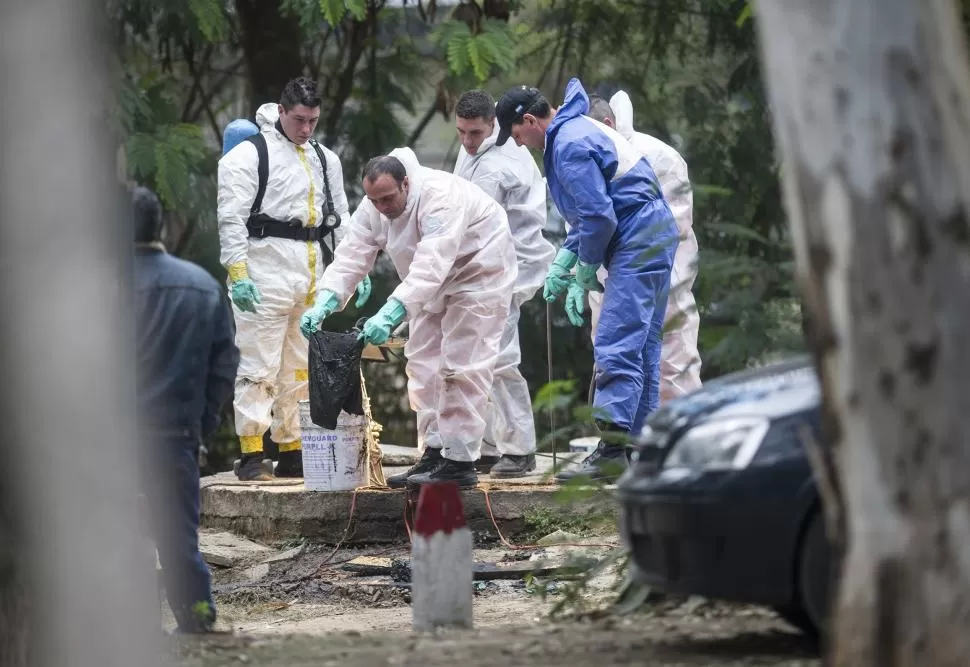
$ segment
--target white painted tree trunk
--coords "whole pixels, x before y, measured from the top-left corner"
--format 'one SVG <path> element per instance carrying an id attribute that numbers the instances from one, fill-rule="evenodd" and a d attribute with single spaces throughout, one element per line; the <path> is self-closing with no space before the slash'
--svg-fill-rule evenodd
<path id="1" fill-rule="evenodd" d="M 834 664 L 857 667 L 970 665 L 970 247 L 970 70 L 961 21 L 952 0 L 757 0 L 756 13 L 766 79 L 783 166 L 785 197 L 793 234 L 800 286 L 812 321 L 811 340 L 823 382 L 826 416 L 837 474 L 831 500 L 844 500 L 843 511 L 829 515 L 845 529 L 846 551 L 833 634 Z"/>

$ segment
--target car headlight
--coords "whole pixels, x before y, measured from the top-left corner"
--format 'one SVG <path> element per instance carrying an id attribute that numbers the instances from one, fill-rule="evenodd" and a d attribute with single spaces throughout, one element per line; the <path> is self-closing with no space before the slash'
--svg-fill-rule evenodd
<path id="1" fill-rule="evenodd" d="M 768 420 L 760 418 L 729 418 L 704 422 L 690 429 L 676 441 L 663 461 L 662 468 L 666 470 L 678 468 L 697 470 L 739 470 L 748 466 L 759 448 L 769 427 Z"/>

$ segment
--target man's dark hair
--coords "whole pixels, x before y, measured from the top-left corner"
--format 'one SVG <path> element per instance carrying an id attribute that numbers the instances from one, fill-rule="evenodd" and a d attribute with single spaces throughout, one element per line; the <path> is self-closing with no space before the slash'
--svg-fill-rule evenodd
<path id="1" fill-rule="evenodd" d="M 492 121 L 495 117 L 495 101 L 489 93 L 480 89 L 468 91 L 462 94 L 458 100 L 455 109 L 456 116 L 463 119 L 472 119 L 481 118 L 486 121 Z"/>
<path id="2" fill-rule="evenodd" d="M 550 116 L 552 108 L 546 97 L 540 95 L 529 105 L 523 110 L 522 115 L 527 113 L 539 118 L 545 119 Z"/>
<path id="3" fill-rule="evenodd" d="M 603 97 L 594 94 L 589 96 L 589 108 L 587 115 L 593 119 L 602 122 L 608 118 L 614 125 L 616 121 L 615 115 L 608 101 Z"/>
<path id="4" fill-rule="evenodd" d="M 363 178 L 372 183 L 376 181 L 381 175 L 387 174 L 393 177 L 400 187 L 407 175 L 406 169 L 404 165 L 398 158 L 386 155 L 371 158 L 364 167 L 363 172 Z"/>
<path id="5" fill-rule="evenodd" d="M 291 80 L 286 84 L 281 94 L 280 103 L 285 110 L 289 111 L 299 104 L 310 108 L 320 107 L 321 103 L 321 97 L 318 92 L 316 82 L 310 78 L 302 76 Z"/>
<path id="6" fill-rule="evenodd" d="M 162 228 L 162 209 L 160 201 L 153 191 L 143 186 L 135 186 L 131 192 L 132 219 L 134 226 L 134 239 L 136 243 L 152 243 L 160 240 Z"/>

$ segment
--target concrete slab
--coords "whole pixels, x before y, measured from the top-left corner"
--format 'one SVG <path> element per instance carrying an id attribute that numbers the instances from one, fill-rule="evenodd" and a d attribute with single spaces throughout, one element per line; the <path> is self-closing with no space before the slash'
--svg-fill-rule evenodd
<path id="1" fill-rule="evenodd" d="M 228 532 L 217 532 L 202 530 L 199 535 L 200 551 L 208 564 L 224 567 L 233 567 L 241 561 L 262 554 L 272 553 L 272 549 L 264 545 L 259 544 Z"/>
<path id="2" fill-rule="evenodd" d="M 383 462 L 385 466 L 398 466 L 409 467 L 415 464 L 419 458 L 417 448 L 413 447 L 408 447 L 382 443 L 380 446 L 383 457 Z"/>
<path id="3" fill-rule="evenodd" d="M 230 531 L 256 540 L 273 541 L 304 537 L 333 544 L 343 539 L 346 544 L 393 543 L 407 540 L 411 508 L 406 490 L 360 489 L 353 491 L 326 492 L 306 491 L 301 480 L 275 480 L 268 482 L 239 482 L 230 472 L 203 478 L 201 486 L 201 517 L 203 527 Z M 492 517 L 504 535 L 512 534 L 525 528 L 523 516 L 531 510 L 544 508 L 573 514 L 615 512 L 615 503 L 610 493 L 564 505 L 556 494 L 558 488 L 548 475 L 552 465 L 551 456 L 537 456 L 537 472 L 525 478 L 497 481 L 483 475 L 479 487 L 461 492 L 467 520 L 473 531 L 496 535 Z M 401 467 L 385 467 L 385 476 L 407 469 Z"/>

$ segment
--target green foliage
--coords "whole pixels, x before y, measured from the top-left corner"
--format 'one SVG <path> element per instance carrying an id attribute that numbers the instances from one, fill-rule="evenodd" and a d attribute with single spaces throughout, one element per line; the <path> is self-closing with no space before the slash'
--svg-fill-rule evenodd
<path id="1" fill-rule="evenodd" d="M 627 613 L 634 611 L 647 601 L 649 590 L 642 586 L 633 585 L 629 578 L 629 553 L 618 547 L 597 558 L 571 555 L 565 567 L 556 573 L 555 577 L 538 577 L 530 575 L 526 577 L 526 591 L 545 601 L 553 595 L 556 599 L 549 612 L 549 616 L 554 619 L 562 619 L 568 617 L 600 617 L 616 613 Z M 606 590 L 599 594 L 594 593 L 594 580 L 607 577 L 611 580 Z M 629 594 L 631 587 L 647 594 L 637 596 Z M 630 597 L 636 597 L 637 604 L 629 604 Z"/>
<path id="2" fill-rule="evenodd" d="M 182 214 L 194 214 L 212 206 L 198 200 L 199 188 L 208 193 L 212 192 L 199 183 L 211 173 L 210 152 L 203 140 L 201 128 L 195 124 L 179 122 L 173 97 L 174 81 L 170 76 L 159 75 L 123 80 L 119 88 L 119 114 L 116 121 L 124 131 L 125 147 L 129 173 L 132 178 L 157 190 L 164 207 L 170 212 Z"/>
<path id="3" fill-rule="evenodd" d="M 212 42 L 222 39 L 227 34 L 229 27 L 222 0 L 188 0 L 189 7 L 196 20 L 199 29 L 206 40 Z"/>
<path id="4" fill-rule="evenodd" d="M 319 0 L 318 3 L 321 13 L 325 20 L 331 25 L 338 25 L 343 19 L 345 14 L 349 12 L 353 19 L 358 21 L 363 20 L 367 12 L 367 0 Z"/>
<path id="5" fill-rule="evenodd" d="M 533 410 L 537 413 L 547 412 L 553 410 L 560 410 L 571 406 L 575 398 L 576 384 L 574 380 L 556 380 L 546 384 L 540 389 L 535 398 L 533 404 Z"/>
<path id="6" fill-rule="evenodd" d="M 736 23 L 739 28 L 744 26 L 745 23 L 752 18 L 753 14 L 753 9 L 752 0 L 748 0 L 739 15 Z"/>
<path id="7" fill-rule="evenodd" d="M 453 20 L 438 25 L 432 33 L 432 39 L 445 52 L 449 70 L 460 78 L 471 72 L 480 84 L 496 74 L 511 71 L 515 66 L 516 42 L 517 32 L 505 22 L 494 20 L 485 21 L 477 33 L 464 22 Z"/>
<path id="8" fill-rule="evenodd" d="M 290 14 L 298 17 L 302 26 L 306 29 L 319 29 L 321 22 L 331 27 L 341 25 L 345 20 L 356 21 L 362 21 L 367 17 L 368 5 L 367 0 L 279 0 L 281 12 Z"/>
<path id="9" fill-rule="evenodd" d="M 589 537 L 594 535 L 611 534 L 615 529 L 615 518 L 610 511 L 596 511 L 577 513 L 569 505 L 569 501 L 564 501 L 560 507 L 548 507 L 542 506 L 529 509 L 524 513 L 522 518 L 525 528 L 523 532 L 517 536 L 521 541 L 532 543 L 557 531 L 573 534 L 579 537 Z"/>
<path id="10" fill-rule="evenodd" d="M 227 38 L 231 30 L 230 5 L 226 0 L 168 0 L 164 2 L 157 0 L 117 0 L 113 6 L 109 5 L 109 11 L 114 18 L 122 44 L 130 45 L 138 40 L 155 48 L 157 54 L 161 56 L 159 64 L 165 65 L 164 61 L 169 58 L 174 43 L 191 44 L 217 41 Z"/>

